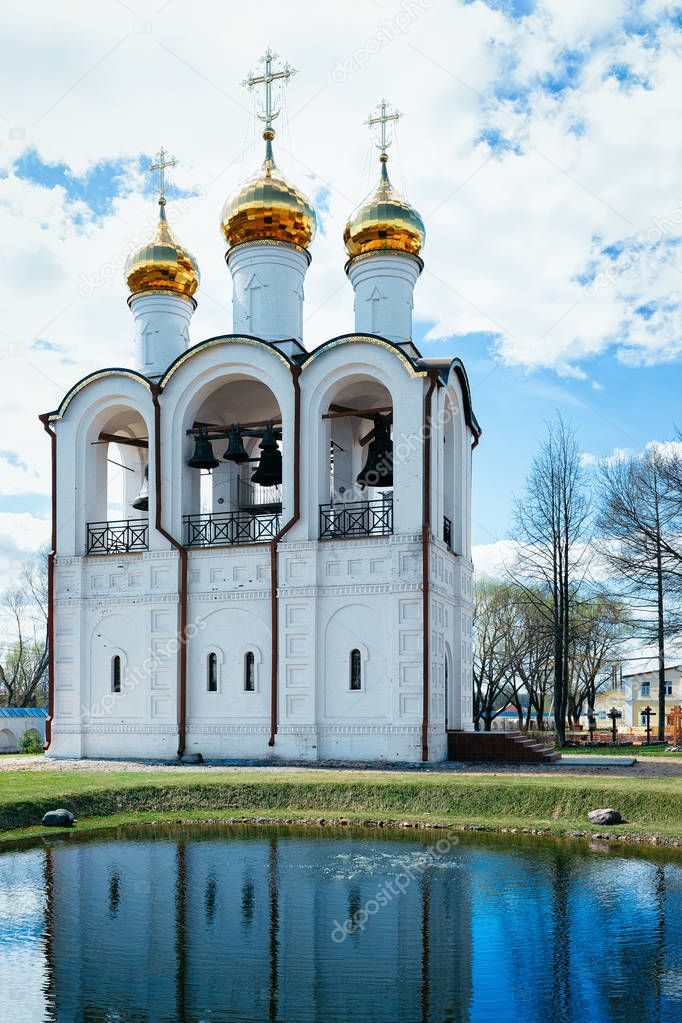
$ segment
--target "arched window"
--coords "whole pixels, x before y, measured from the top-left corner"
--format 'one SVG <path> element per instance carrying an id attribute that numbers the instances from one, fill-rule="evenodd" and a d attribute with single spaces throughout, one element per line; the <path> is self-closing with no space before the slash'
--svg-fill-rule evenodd
<path id="1" fill-rule="evenodd" d="M 218 667 L 217 656 L 215 652 L 211 652 L 208 656 L 207 663 L 207 692 L 218 692 Z"/>
<path id="2" fill-rule="evenodd" d="M 250 651 L 245 654 L 244 665 L 244 690 L 247 692 L 255 692 L 255 657 L 253 652 Z"/>
<path id="3" fill-rule="evenodd" d="M 350 691 L 358 691 L 362 689 L 362 663 L 360 649 L 352 649 L 350 656 Z"/>
<path id="4" fill-rule="evenodd" d="M 119 655 L 117 655 L 112 658 L 112 668 L 111 689 L 113 693 L 121 693 L 121 659 Z"/>

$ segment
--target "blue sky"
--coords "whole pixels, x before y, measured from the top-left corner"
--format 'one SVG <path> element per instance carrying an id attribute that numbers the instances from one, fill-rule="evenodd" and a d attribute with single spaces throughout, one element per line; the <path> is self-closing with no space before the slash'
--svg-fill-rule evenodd
<path id="1" fill-rule="evenodd" d="M 583 452 L 605 458 L 618 448 L 638 452 L 652 440 L 668 440 L 676 437 L 676 425 L 682 429 L 682 408 L 680 402 L 682 375 L 678 366 L 627 367 L 610 351 L 588 363 L 591 380 L 565 379 L 549 371 L 506 366 L 496 358 L 494 341 L 488 334 L 452 339 L 447 345 L 448 353 L 462 358 L 468 371 L 475 413 L 484 430 L 481 441 L 474 454 L 472 542 L 482 545 L 509 537 L 512 529 L 514 495 L 521 496 L 532 457 L 544 439 L 546 423 L 559 413 L 576 428 Z M 420 342 L 423 355 L 443 354 L 442 342 Z M 595 390 L 591 381 L 597 381 L 601 389 Z"/>

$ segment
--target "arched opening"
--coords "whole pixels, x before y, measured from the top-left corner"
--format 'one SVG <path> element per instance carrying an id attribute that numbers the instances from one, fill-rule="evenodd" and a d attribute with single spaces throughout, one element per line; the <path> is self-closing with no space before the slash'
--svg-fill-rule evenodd
<path id="1" fill-rule="evenodd" d="M 210 693 L 214 693 L 218 692 L 218 662 L 216 652 L 209 652 L 207 660 L 207 691 Z"/>
<path id="2" fill-rule="evenodd" d="M 0 729 L 0 754 L 14 753 L 17 752 L 18 746 L 16 738 L 13 732 L 9 728 Z"/>
<path id="3" fill-rule="evenodd" d="M 86 515 L 86 553 L 91 554 L 119 553 L 148 549 L 149 483 L 149 441 L 147 425 L 138 411 L 132 408 L 119 406 L 108 410 L 98 417 L 88 435 L 84 486 Z"/>
<path id="4" fill-rule="evenodd" d="M 325 441 L 326 478 L 328 482 L 328 499 L 320 506 L 320 539 L 372 535 L 386 535 L 393 532 L 393 407 L 390 392 L 381 382 L 368 377 L 359 375 L 343 381 L 335 388 L 323 417 L 326 426 Z"/>
<path id="5" fill-rule="evenodd" d="M 193 414 L 187 437 L 183 493 L 183 512 L 185 543 L 189 548 L 270 542 L 278 532 L 281 522 L 283 475 L 282 442 L 282 419 L 279 405 L 270 388 L 259 380 L 241 377 L 220 382 L 202 397 Z"/>
<path id="6" fill-rule="evenodd" d="M 244 661 L 244 692 L 255 692 L 255 657 L 253 651 L 249 651 L 245 654 Z"/>
<path id="7" fill-rule="evenodd" d="M 444 408 L 443 441 L 444 451 L 443 474 L 443 528 L 442 539 L 449 549 L 454 550 L 454 532 L 453 525 L 455 521 L 456 507 L 456 487 L 455 483 L 456 461 L 455 438 L 455 409 L 449 397 L 445 397 Z"/>
<path id="8" fill-rule="evenodd" d="M 451 654 L 449 645 L 445 642 L 444 657 L 444 695 L 445 717 L 445 726 L 446 730 L 451 727 L 452 715 L 450 707 L 452 676 L 452 671 Z"/>
<path id="9" fill-rule="evenodd" d="M 112 693 L 119 694 L 121 693 L 121 658 L 119 655 L 115 655 L 112 659 L 111 670 L 111 689 Z"/>
<path id="10" fill-rule="evenodd" d="M 350 656 L 350 668 L 349 687 L 351 691 L 360 691 L 362 688 L 362 659 L 360 650 L 356 648 L 351 651 Z"/>

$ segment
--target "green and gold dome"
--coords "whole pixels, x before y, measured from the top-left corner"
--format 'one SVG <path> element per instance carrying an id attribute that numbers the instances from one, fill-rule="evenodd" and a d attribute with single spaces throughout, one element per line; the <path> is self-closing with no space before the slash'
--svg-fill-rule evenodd
<path id="1" fill-rule="evenodd" d="M 167 221 L 165 207 L 166 201 L 163 195 L 159 200 L 159 220 L 151 240 L 132 253 L 126 261 L 125 276 L 128 287 L 132 295 L 148 292 L 163 292 L 191 298 L 197 290 L 200 280 L 199 268 L 195 257 L 178 242 Z"/>
<path id="2" fill-rule="evenodd" d="M 387 167 L 388 155 L 383 151 L 380 156 L 381 170 L 379 184 L 373 193 L 356 209 L 347 222 L 344 233 L 344 241 L 348 255 L 352 258 L 370 252 L 385 251 L 397 251 L 419 256 L 425 241 L 425 226 L 421 216 L 394 188 L 389 178 Z"/>

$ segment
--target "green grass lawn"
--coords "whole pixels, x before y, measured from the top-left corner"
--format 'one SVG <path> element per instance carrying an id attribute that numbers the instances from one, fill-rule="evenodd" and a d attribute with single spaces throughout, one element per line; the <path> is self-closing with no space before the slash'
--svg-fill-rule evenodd
<path id="1" fill-rule="evenodd" d="M 678 758 L 682 763 L 682 753 L 675 753 L 668 750 L 664 747 L 648 746 L 600 746 L 594 747 L 556 747 L 563 756 L 577 755 L 582 756 L 634 756 L 638 758 L 661 757 Z"/>
<path id="2" fill-rule="evenodd" d="M 645 779 L 620 777 L 479 775 L 417 775 L 413 773 L 345 772 L 310 772 L 283 773 L 214 771 L 196 774 L 134 771 L 111 773 L 93 772 L 23 771 L 0 773 L 0 842 L 30 835 L 55 834 L 57 829 L 43 829 L 39 824 L 45 810 L 64 805 L 78 816 L 78 830 L 152 821 L 240 819 L 297 820 L 333 820 L 408 822 L 502 829 L 536 829 L 552 834 L 605 832 L 606 828 L 589 824 L 586 812 L 597 807 L 612 806 L 620 810 L 627 823 L 607 830 L 623 838 L 660 836 L 663 840 L 682 839 L 682 778 Z"/>

